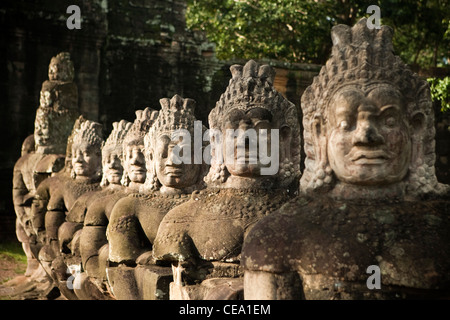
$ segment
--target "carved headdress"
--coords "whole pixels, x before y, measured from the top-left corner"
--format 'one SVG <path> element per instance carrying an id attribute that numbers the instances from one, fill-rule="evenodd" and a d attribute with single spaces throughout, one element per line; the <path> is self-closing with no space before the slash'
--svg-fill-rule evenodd
<path id="1" fill-rule="evenodd" d="M 40 107 L 36 110 L 35 125 L 35 138 L 37 146 L 41 146 L 45 147 L 44 153 L 49 154 L 65 154 L 68 139 L 71 134 L 74 124 L 79 114 L 74 110 L 55 110 L 50 107 Z M 44 129 L 47 133 L 43 135 L 47 135 L 45 140 L 38 139 L 36 135 L 42 135 L 40 131 Z"/>
<path id="2" fill-rule="evenodd" d="M 186 130 L 189 132 L 192 143 L 194 140 L 194 124 L 197 119 L 194 114 L 196 102 L 192 99 L 188 98 L 183 98 L 178 95 L 174 95 L 171 99 L 167 98 L 160 99 L 161 109 L 155 122 L 144 139 L 146 151 L 145 155 L 146 157 L 147 170 L 148 172 L 144 190 L 157 190 L 160 186 L 153 163 L 154 163 L 150 156 L 152 151 L 154 152 L 159 136 L 166 135 L 170 138 L 172 138 L 172 134 L 177 130 Z M 203 135 L 203 132 L 206 128 L 202 126 L 202 139 Z M 202 166 L 208 168 L 206 164 Z"/>
<path id="3" fill-rule="evenodd" d="M 136 118 L 131 126 L 124 139 L 124 145 L 144 145 L 144 137 L 147 133 L 150 128 L 153 124 L 158 115 L 158 112 L 148 107 L 143 110 L 138 110 L 135 112 Z"/>
<path id="4" fill-rule="evenodd" d="M 232 77 L 226 90 L 221 96 L 214 109 L 210 112 L 208 120 L 209 120 L 210 129 L 218 129 L 222 131 L 225 122 L 225 118 L 230 111 L 237 109 L 246 112 L 255 108 L 261 108 L 269 111 L 272 116 L 273 121 L 278 127 L 280 135 L 280 139 L 284 139 L 288 142 L 286 146 L 286 150 L 281 150 L 280 160 L 282 161 L 278 175 L 281 185 L 287 185 L 300 176 L 300 150 L 301 146 L 299 121 L 297 107 L 280 94 L 273 86 L 275 74 L 275 70 L 268 65 L 260 65 L 253 60 L 249 60 L 244 66 L 240 65 L 234 65 L 230 67 Z M 218 148 L 214 139 L 211 139 L 212 155 L 211 167 L 210 171 L 205 179 L 208 184 L 224 183 L 229 175 L 224 164 L 220 164 L 215 161 L 215 149 Z"/>
<path id="5" fill-rule="evenodd" d="M 334 180 L 332 173 L 327 163 L 319 161 L 319 157 L 314 146 L 312 131 L 315 118 L 322 118 L 323 124 L 327 122 L 328 109 L 333 107 L 331 100 L 336 91 L 346 85 L 355 84 L 364 89 L 382 83 L 391 85 L 396 88 L 402 93 L 405 104 L 408 119 L 411 126 L 417 125 L 423 128 L 412 133 L 412 142 L 416 149 L 413 153 L 409 170 L 408 181 L 406 185 L 410 192 L 415 193 L 429 192 L 438 186 L 434 171 L 435 154 L 434 149 L 434 117 L 428 83 L 420 78 L 409 69 L 393 51 L 392 41 L 393 31 L 389 26 L 383 26 L 379 29 L 368 29 L 365 17 L 352 27 L 341 25 L 334 26 L 331 31 L 333 44 L 331 56 L 311 85 L 307 88 L 302 96 L 301 105 L 303 111 L 304 141 L 306 157 L 305 162 L 305 170 L 301 179 L 301 190 L 305 191 L 332 187 Z"/>
<path id="6" fill-rule="evenodd" d="M 74 66 L 71 60 L 70 53 L 66 52 L 61 52 L 51 59 L 48 72 L 49 80 L 54 81 L 68 82 L 72 82 L 74 78 Z"/>
<path id="7" fill-rule="evenodd" d="M 120 122 L 113 122 L 113 128 L 104 145 L 102 149 L 102 163 L 105 163 L 106 159 L 104 158 L 111 153 L 117 154 L 121 162 L 123 158 L 123 142 L 125 137 L 127 133 L 130 129 L 132 125 L 132 123 L 125 120 L 121 120 Z M 103 173 L 102 179 L 101 186 L 104 186 L 108 184 L 105 173 Z"/>

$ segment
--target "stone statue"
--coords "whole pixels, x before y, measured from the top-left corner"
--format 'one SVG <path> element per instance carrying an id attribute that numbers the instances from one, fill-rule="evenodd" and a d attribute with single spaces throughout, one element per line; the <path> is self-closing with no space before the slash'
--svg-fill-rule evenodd
<path id="1" fill-rule="evenodd" d="M 195 101 L 191 99 L 184 99 L 176 95 L 171 99 L 165 98 L 160 100 L 161 110 L 155 122 L 145 137 L 147 176 L 145 184 L 141 188 L 141 192 L 129 195 L 117 202 L 112 211 L 108 227 L 109 255 L 108 279 L 116 299 L 169 299 L 169 285 L 171 278 L 171 269 L 154 265 L 152 257 L 152 245 L 156 236 L 160 221 L 170 209 L 185 202 L 190 199 L 191 193 L 204 187 L 203 179 L 209 167 L 206 163 L 195 163 L 192 149 L 194 145 L 194 129 L 196 120 L 194 114 Z M 180 158 L 181 153 L 189 158 L 188 162 Z M 200 125 L 199 135 L 203 136 L 204 128 Z M 178 133 L 185 134 L 178 137 Z"/>
<path id="2" fill-rule="evenodd" d="M 84 224 L 82 231 L 78 231 L 79 241 L 75 240 L 73 246 L 80 249 L 75 249 L 73 253 L 77 260 L 81 254 L 81 272 L 77 278 L 80 288 L 75 290 L 75 294 L 81 299 L 110 299 L 110 295 L 106 275 L 106 269 L 109 249 L 109 245 L 106 236 L 106 230 L 111 212 L 116 202 L 130 193 L 139 192 L 139 188 L 144 184 L 147 173 L 144 151 L 144 137 L 156 119 L 158 112 L 149 108 L 136 111 L 136 118 L 131 126 L 128 123 L 124 129 L 124 122 L 119 123 L 117 129 L 117 135 L 112 133 L 111 147 L 114 147 L 111 154 L 120 154 L 121 161 L 123 170 L 119 180 L 117 173 L 108 180 L 105 170 L 103 175 L 102 184 L 113 186 L 115 191 L 109 194 L 98 197 L 87 206 L 85 211 L 85 205 L 80 206 L 83 210 L 75 209 L 73 219 Z M 72 241 L 72 234 L 69 229 L 66 242 Z M 108 153 L 108 145 L 102 151 Z"/>
<path id="3" fill-rule="evenodd" d="M 294 195 L 296 182 L 300 174 L 300 137 L 298 116 L 296 107 L 273 88 L 274 71 L 269 65 L 259 65 L 251 59 L 244 66 L 236 65 L 231 67 L 232 78 L 225 92 L 209 115 L 211 150 L 211 167 L 206 179 L 207 189 L 193 193 L 191 199 L 185 203 L 176 207 L 167 213 L 160 225 L 153 249 L 153 257 L 161 263 L 174 263 L 176 272 L 184 269 L 183 280 L 186 286 L 181 287 L 176 283 L 172 284 L 171 298 L 196 299 L 228 299 L 240 297 L 242 290 L 242 274 L 239 264 L 243 240 L 253 225 L 259 220 L 277 209 Z M 271 159 L 265 158 L 270 148 Z M 173 276 L 180 280 L 180 274 Z"/>
<path id="4" fill-rule="evenodd" d="M 438 183 L 434 171 L 434 117 L 428 84 L 411 71 L 392 50 L 392 29 L 387 26 L 371 30 L 366 25 L 366 19 L 362 19 L 353 28 L 340 24 L 332 29 L 333 48 L 331 57 L 302 97 L 305 150 L 305 170 L 300 181 L 301 196 L 285 205 L 277 212 L 260 221 L 249 234 L 243 247 L 244 287 L 246 299 L 380 299 L 449 297 L 450 284 L 450 222 L 448 218 L 449 186 Z"/>
<path id="5" fill-rule="evenodd" d="M 119 122 L 114 122 L 112 131 L 102 148 L 102 179 L 100 185 L 102 189 L 83 193 L 75 202 L 67 214 L 65 222 L 58 228 L 59 252 L 62 256 L 67 267 L 76 265 L 81 266 L 80 245 L 82 238 L 82 230 L 85 216 L 89 207 L 97 201 L 103 201 L 103 197 L 113 194 L 120 191 L 124 188 L 120 182 L 123 174 L 122 159 L 122 147 L 123 141 L 132 124 L 124 119 Z M 97 255 L 100 243 L 88 240 L 86 244 L 88 248 L 94 247 Z M 103 237 L 105 240 L 102 245 L 106 243 L 103 229 Z"/>
<path id="6" fill-rule="evenodd" d="M 68 53 L 61 53 L 52 58 L 49 69 L 54 69 L 51 74 L 49 70 L 49 80 L 44 81 L 41 91 L 40 104 L 36 112 L 34 134 L 25 140 L 22 150 L 22 155 L 15 165 L 13 176 L 13 201 L 17 217 L 16 232 L 27 256 L 27 268 L 26 275 L 31 282 L 39 282 L 39 278 L 45 275 L 40 268 L 36 258 L 40 248 L 31 225 L 31 204 L 37 188 L 41 182 L 64 167 L 64 157 L 68 138 L 78 114 L 78 103 L 77 88 L 73 81 L 73 64 Z M 71 70 L 72 77 L 66 77 L 66 69 Z M 59 64 L 59 69 L 52 68 L 54 64 Z M 25 144 L 30 151 L 24 153 Z M 37 270 L 35 278 L 30 276 Z M 25 289 L 21 291 L 32 292 Z"/>
<path id="7" fill-rule="evenodd" d="M 36 191 L 32 207 L 32 225 L 41 243 L 45 244 L 39 253 L 39 259 L 48 274 L 53 276 L 63 274 L 65 278 L 56 281 L 59 288 L 65 296 L 67 287 L 65 282 L 67 270 L 61 271 L 61 261 L 55 258 L 59 257 L 60 248 L 58 241 L 58 232 L 59 228 L 66 218 L 66 214 L 80 196 L 89 191 L 98 190 L 102 172 L 101 161 L 101 148 L 103 144 L 102 127 L 99 123 L 87 120 L 80 116 L 75 123 L 72 134 L 69 138 L 66 156 L 66 166 L 64 170 L 42 182 Z"/>

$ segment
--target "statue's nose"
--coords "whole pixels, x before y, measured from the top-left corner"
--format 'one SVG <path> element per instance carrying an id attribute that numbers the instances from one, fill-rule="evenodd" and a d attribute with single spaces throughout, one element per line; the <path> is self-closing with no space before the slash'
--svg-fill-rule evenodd
<path id="1" fill-rule="evenodd" d="M 375 124 L 371 120 L 365 119 L 366 120 L 358 121 L 358 125 L 353 137 L 353 145 L 376 145 L 383 144 L 384 140 L 383 136 L 379 133 Z"/>

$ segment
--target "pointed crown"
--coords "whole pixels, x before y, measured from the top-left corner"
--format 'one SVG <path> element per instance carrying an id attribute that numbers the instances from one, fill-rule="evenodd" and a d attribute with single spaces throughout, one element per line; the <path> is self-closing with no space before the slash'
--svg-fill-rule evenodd
<path id="1" fill-rule="evenodd" d="M 72 146 L 77 145 L 85 144 L 89 146 L 98 149 L 100 153 L 100 151 L 104 143 L 102 131 L 102 124 L 89 120 L 85 120 L 74 133 L 73 138 Z"/>
<path id="2" fill-rule="evenodd" d="M 113 122 L 113 128 L 104 145 L 102 150 L 111 150 L 111 151 L 115 150 L 117 154 L 121 157 L 122 155 L 122 148 L 125 137 L 132 126 L 131 122 L 124 120 L 119 121 L 121 122 Z"/>
<path id="3" fill-rule="evenodd" d="M 131 126 L 128 131 L 124 139 L 123 143 L 124 145 L 133 144 L 144 144 L 144 137 L 148 131 L 155 121 L 158 115 L 158 111 L 152 109 L 148 107 L 143 110 L 138 110 L 135 112 L 136 118 Z"/>
<path id="4" fill-rule="evenodd" d="M 221 96 L 215 107 L 211 112 L 208 119 L 211 128 L 221 128 L 224 116 L 232 109 L 239 109 L 245 112 L 257 107 L 268 110 L 275 118 L 282 119 L 289 119 L 288 114 L 297 113 L 295 105 L 282 96 L 273 86 L 275 75 L 275 70 L 268 65 L 260 65 L 253 60 L 249 60 L 244 66 L 240 65 L 234 65 L 230 67 L 232 77 L 226 90 Z M 295 120 L 288 123 L 289 126 L 295 127 Z"/>
<path id="5" fill-rule="evenodd" d="M 171 99 L 167 98 L 160 99 L 161 109 L 159 114 L 154 124 L 150 129 L 145 138 L 145 144 L 146 148 L 154 146 L 158 137 L 164 134 L 170 135 L 171 132 L 180 129 L 185 129 L 192 133 L 194 129 L 194 123 L 196 120 L 194 113 L 196 101 L 189 98 L 183 98 L 178 95 L 174 95 Z"/>

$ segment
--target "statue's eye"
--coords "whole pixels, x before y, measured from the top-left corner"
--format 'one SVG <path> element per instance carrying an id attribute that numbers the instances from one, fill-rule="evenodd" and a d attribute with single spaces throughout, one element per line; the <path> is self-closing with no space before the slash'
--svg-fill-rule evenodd
<path id="1" fill-rule="evenodd" d="M 348 129 L 349 125 L 348 127 L 348 122 L 344 120 L 340 122 L 339 126 L 340 128 L 345 130 Z"/>
<path id="2" fill-rule="evenodd" d="M 394 117 L 390 116 L 391 117 L 386 118 L 385 123 L 388 127 L 394 127 L 396 124 L 396 119 Z"/>

